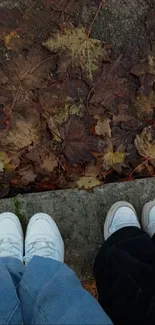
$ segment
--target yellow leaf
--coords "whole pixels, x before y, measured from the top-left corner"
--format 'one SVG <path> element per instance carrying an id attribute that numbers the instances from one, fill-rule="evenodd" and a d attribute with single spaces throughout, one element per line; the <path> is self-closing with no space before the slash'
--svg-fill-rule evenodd
<path id="1" fill-rule="evenodd" d="M 0 161 L 3 161 L 5 165 L 9 163 L 10 161 L 10 159 L 7 153 L 3 152 L 0 152 Z"/>
<path id="2" fill-rule="evenodd" d="M 4 162 L 2 161 L 0 161 L 0 172 L 3 172 L 4 170 Z"/>
<path id="3" fill-rule="evenodd" d="M 88 189 L 92 188 L 96 186 L 99 186 L 100 185 L 100 181 L 94 177 L 84 176 L 85 177 L 81 177 L 77 182 L 77 183 L 78 188 L 82 189 L 80 188 Z"/>
<path id="4" fill-rule="evenodd" d="M 105 154 L 104 157 L 104 162 L 107 166 L 112 167 L 117 164 L 123 164 L 125 156 L 125 154 L 121 152 L 109 152 Z"/>
<path id="5" fill-rule="evenodd" d="M 85 29 L 81 28 L 65 27 L 63 30 L 49 38 L 43 45 L 50 50 L 55 52 L 64 51 L 68 50 L 68 54 L 71 58 L 71 63 L 75 66 L 80 66 L 83 71 L 87 72 L 90 79 L 92 79 L 93 72 L 97 71 L 101 58 L 102 60 L 104 55 L 108 61 L 108 56 L 107 52 L 103 49 L 102 44 L 100 40 L 88 38 Z"/>
<path id="6" fill-rule="evenodd" d="M 140 135 L 137 134 L 135 141 L 134 140 L 135 146 L 139 154 L 143 157 L 147 159 L 147 158 L 151 159 L 155 159 L 155 141 L 152 141 L 152 139 L 151 128 L 149 127 L 146 128 L 145 127 Z"/>

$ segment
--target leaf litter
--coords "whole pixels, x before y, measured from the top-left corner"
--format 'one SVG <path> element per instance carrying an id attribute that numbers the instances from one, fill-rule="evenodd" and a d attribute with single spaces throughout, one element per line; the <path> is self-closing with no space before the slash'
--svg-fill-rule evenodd
<path id="1" fill-rule="evenodd" d="M 79 18 L 83 4 L 82 0 L 67 2 L 63 0 L 56 2 L 52 0 L 40 0 L 31 6 L 25 3 L 25 12 L 21 13 L 19 9 L 0 8 L 1 21 L 0 42 L 0 164 L 0 176 L 1 180 L 0 197 L 6 197 L 10 191 L 14 194 L 24 191 L 45 190 L 73 187 L 90 190 L 94 187 L 106 182 L 124 179 L 129 180 L 137 177 L 154 176 L 155 160 L 155 89 L 154 85 L 155 67 L 155 47 L 154 41 L 150 40 L 151 44 L 150 52 L 144 55 L 140 52 L 130 57 L 126 52 L 117 53 L 116 49 L 110 43 L 106 44 L 100 39 L 92 37 L 94 24 L 103 5 L 103 0 L 98 7 L 96 1 L 86 0 L 89 9 L 96 13 L 92 21 L 86 26 Z"/>

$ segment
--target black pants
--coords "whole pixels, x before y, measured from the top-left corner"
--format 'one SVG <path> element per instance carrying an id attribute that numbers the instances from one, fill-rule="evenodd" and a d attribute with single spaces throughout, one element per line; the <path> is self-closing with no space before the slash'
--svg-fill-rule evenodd
<path id="1" fill-rule="evenodd" d="M 97 255 L 94 266 L 94 273 L 97 285 L 100 303 L 111 319 L 114 324 L 124 324 L 122 325 L 131 324 L 129 325 L 136 324 L 155 325 L 155 234 L 151 240 L 148 234 L 136 227 L 126 227 L 115 232 L 104 244 Z"/>

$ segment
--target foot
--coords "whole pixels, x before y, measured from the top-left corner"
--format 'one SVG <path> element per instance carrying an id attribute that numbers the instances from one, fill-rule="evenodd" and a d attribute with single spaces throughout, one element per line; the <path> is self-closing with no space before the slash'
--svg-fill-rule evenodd
<path id="1" fill-rule="evenodd" d="M 5 212 L 0 214 L 0 257 L 9 257 L 16 258 L 23 262 L 23 231 L 20 222 L 18 218 L 15 214 L 9 212 Z"/>
<path id="2" fill-rule="evenodd" d="M 29 262 L 33 256 L 39 256 L 54 259 L 58 261 L 63 262 L 64 260 L 64 244 L 61 235 L 57 226 L 53 219 L 48 215 L 43 213 L 38 213 L 33 216 L 30 220 L 27 229 L 25 241 L 25 254 L 24 261 L 25 259 L 25 264 L 29 263 Z"/>
<path id="3" fill-rule="evenodd" d="M 133 226 L 140 228 L 141 228 L 140 224 L 137 217 L 136 212 L 134 208 L 130 203 L 123 201 L 118 201 L 111 207 L 107 215 L 104 226 L 104 237 L 106 241 L 114 232 L 124 227 Z"/>
<path id="4" fill-rule="evenodd" d="M 143 230 L 148 233 L 151 237 L 155 234 L 155 200 L 154 200 L 152 201 L 151 201 L 145 204 L 143 208 L 142 215 L 142 222 Z"/>

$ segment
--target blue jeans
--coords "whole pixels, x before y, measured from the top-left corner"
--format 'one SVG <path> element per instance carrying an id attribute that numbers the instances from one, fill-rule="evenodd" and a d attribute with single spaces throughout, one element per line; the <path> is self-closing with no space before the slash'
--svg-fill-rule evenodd
<path id="1" fill-rule="evenodd" d="M 12 258 L 0 258 L 0 325 L 11 324 L 34 324 L 38 325 L 41 324 L 67 324 L 71 325 L 78 324 L 97 324 L 112 325 L 111 321 L 95 299 L 86 291 L 82 287 L 80 282 L 72 271 L 64 264 L 51 259 L 34 256 L 26 268 L 19 260 Z"/>

